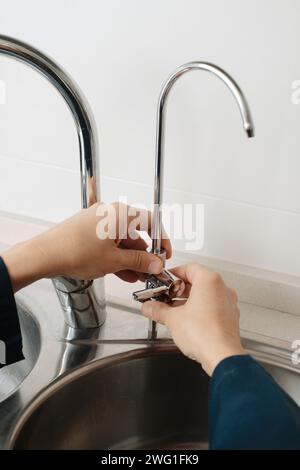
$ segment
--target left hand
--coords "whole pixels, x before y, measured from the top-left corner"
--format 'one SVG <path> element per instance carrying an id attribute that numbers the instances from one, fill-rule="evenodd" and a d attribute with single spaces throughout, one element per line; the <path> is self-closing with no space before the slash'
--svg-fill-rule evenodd
<path id="1" fill-rule="evenodd" d="M 120 278 L 129 282 L 134 282 L 138 280 L 141 273 L 149 273 L 156 274 L 160 273 L 163 267 L 162 260 L 156 255 L 146 252 L 147 244 L 141 237 L 138 232 L 144 230 L 151 234 L 151 212 L 132 208 L 122 204 L 116 203 L 109 205 L 97 203 L 87 209 L 82 210 L 72 217 L 39 236 L 12 248 L 2 255 L 4 261 L 8 269 L 12 281 L 14 292 L 42 277 L 54 277 L 62 275 L 79 279 L 94 279 L 110 273 L 116 273 Z M 162 242 L 162 246 L 166 251 L 167 258 L 171 257 L 171 245 L 169 239 L 164 236 Z"/>

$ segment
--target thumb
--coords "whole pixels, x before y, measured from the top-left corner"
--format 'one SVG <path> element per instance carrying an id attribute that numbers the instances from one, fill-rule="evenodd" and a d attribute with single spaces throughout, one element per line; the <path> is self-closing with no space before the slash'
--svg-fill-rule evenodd
<path id="1" fill-rule="evenodd" d="M 169 317 L 171 315 L 172 307 L 165 303 L 156 301 L 148 301 L 142 304 L 142 314 L 154 321 L 162 324 L 166 324 Z"/>
<path id="2" fill-rule="evenodd" d="M 162 271 L 163 267 L 163 263 L 161 259 L 157 256 L 153 254 L 148 253 L 144 251 L 140 250 L 120 249 L 119 252 L 120 257 L 121 269 L 129 269 L 137 272 L 154 274 L 158 274 Z"/>

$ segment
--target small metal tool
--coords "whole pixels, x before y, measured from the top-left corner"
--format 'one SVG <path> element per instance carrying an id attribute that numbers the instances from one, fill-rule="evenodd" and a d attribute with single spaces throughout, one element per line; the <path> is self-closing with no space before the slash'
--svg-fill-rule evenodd
<path id="1" fill-rule="evenodd" d="M 158 275 L 149 275 L 146 280 L 146 288 L 138 291 L 133 292 L 133 299 L 142 303 L 148 300 L 154 300 L 168 303 L 177 300 L 187 300 L 187 297 L 181 297 L 185 290 L 185 282 L 176 277 L 169 271 L 166 268 Z M 156 322 L 149 320 L 148 339 L 156 339 L 157 333 Z"/>
<path id="2" fill-rule="evenodd" d="M 153 300 L 165 302 L 170 302 L 175 298 L 179 298 L 183 293 L 185 289 L 185 284 L 182 280 L 175 277 L 171 272 L 164 268 L 161 273 L 157 275 L 149 275 L 146 280 L 146 288 L 132 293 L 134 300 L 141 302 L 144 302 L 148 300 Z"/>

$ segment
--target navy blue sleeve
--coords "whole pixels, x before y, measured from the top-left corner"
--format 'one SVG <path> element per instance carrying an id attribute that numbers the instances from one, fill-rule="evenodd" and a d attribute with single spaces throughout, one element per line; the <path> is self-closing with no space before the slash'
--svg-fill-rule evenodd
<path id="1" fill-rule="evenodd" d="M 294 401 L 280 388 L 269 374 L 252 358 L 248 355 L 240 355 L 224 359 L 216 368 L 211 379 L 209 393 L 209 441 L 211 449 L 300 449 L 300 409 Z"/>
<path id="2" fill-rule="evenodd" d="M 22 348 L 22 339 L 18 314 L 10 279 L 7 269 L 1 257 L 0 258 L 0 368 L 6 365 L 14 363 L 24 359 Z"/>

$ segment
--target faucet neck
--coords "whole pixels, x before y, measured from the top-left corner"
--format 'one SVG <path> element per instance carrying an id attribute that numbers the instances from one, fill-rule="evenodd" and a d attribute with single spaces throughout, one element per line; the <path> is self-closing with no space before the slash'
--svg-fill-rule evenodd
<path id="1" fill-rule="evenodd" d="M 72 114 L 76 126 L 79 142 L 81 185 L 81 199 L 83 208 L 88 207 L 99 199 L 97 175 L 97 139 L 96 128 L 92 113 L 87 102 L 78 86 L 70 76 L 54 61 L 32 46 L 11 37 L 0 35 L 0 54 L 13 58 L 28 65 L 36 70 L 42 75 L 56 88 L 67 104 Z"/>
<path id="2" fill-rule="evenodd" d="M 83 208 L 87 208 L 98 200 L 100 200 L 99 193 L 97 166 L 98 161 L 97 154 L 97 136 L 92 113 L 82 93 L 71 77 L 57 64 L 51 59 L 33 47 L 16 39 L 0 35 L 0 54 L 11 57 L 28 65 L 42 74 L 58 91 L 64 99 L 72 114 L 76 126 L 79 143 L 81 187 L 81 200 Z M 54 285 L 65 316 L 66 321 L 71 327 L 84 329 L 99 327 L 105 320 L 105 301 L 104 284 L 102 278 L 95 281 L 85 281 L 60 277 L 53 280 Z"/>
<path id="3" fill-rule="evenodd" d="M 231 76 L 221 68 L 211 63 L 201 62 L 196 61 L 185 64 L 176 69 L 174 73 L 167 79 L 160 93 L 157 110 L 156 144 L 155 167 L 154 196 L 153 234 L 152 252 L 158 255 L 161 251 L 162 225 L 162 220 L 161 207 L 163 195 L 164 169 L 164 155 L 165 133 L 165 124 L 166 106 L 169 94 L 173 86 L 179 78 L 188 72 L 194 70 L 203 70 L 211 73 L 221 79 L 231 92 L 239 108 L 242 119 L 245 132 L 248 137 L 253 137 L 254 133 L 254 128 L 248 104 L 246 99 L 241 89 Z"/>

